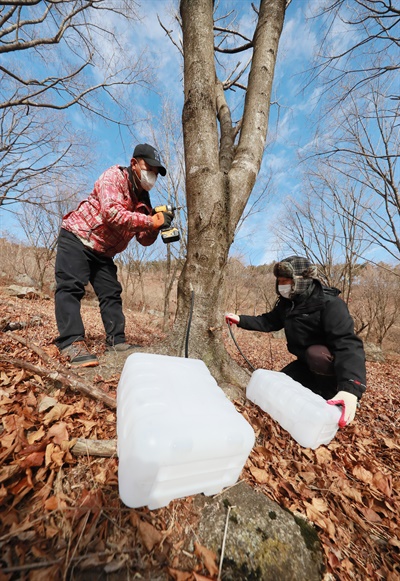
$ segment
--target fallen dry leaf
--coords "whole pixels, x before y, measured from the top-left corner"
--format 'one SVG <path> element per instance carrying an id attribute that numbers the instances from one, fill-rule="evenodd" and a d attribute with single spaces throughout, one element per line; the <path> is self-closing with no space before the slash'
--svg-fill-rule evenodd
<path id="1" fill-rule="evenodd" d="M 59 506 L 59 501 L 57 497 L 56 496 L 52 496 L 46 500 L 44 504 L 45 509 L 49 511 L 51 511 L 57 509 Z"/>
<path id="2" fill-rule="evenodd" d="M 194 545 L 195 550 L 195 554 L 202 560 L 209 573 L 213 577 L 218 574 L 218 567 L 216 563 L 217 556 L 214 552 L 208 549 L 197 542 L 195 542 Z"/>
<path id="3" fill-rule="evenodd" d="M 148 552 L 152 551 L 155 546 L 161 543 L 163 537 L 161 533 L 154 526 L 147 522 L 143 521 L 139 521 L 138 527 L 139 533 Z"/>
<path id="4" fill-rule="evenodd" d="M 60 420 L 70 409 L 70 406 L 65 404 L 59 403 L 57 403 L 45 416 L 43 420 L 44 425 L 48 425 L 53 422 Z"/>
<path id="5" fill-rule="evenodd" d="M 3 466 L 0 470 L 0 483 L 1 483 L 7 480 L 13 476 L 20 470 L 20 466 L 16 464 L 9 464 L 11 465 Z"/>
<path id="6" fill-rule="evenodd" d="M 392 495 L 392 479 L 391 475 L 384 475 L 382 472 L 378 471 L 373 476 L 372 484 L 381 492 L 386 496 L 389 497 Z"/>
<path id="7" fill-rule="evenodd" d="M 382 438 L 386 446 L 390 449 L 400 449 L 400 446 L 393 441 L 395 440 L 385 437 Z"/>
<path id="8" fill-rule="evenodd" d="M 354 476 L 363 482 L 368 484 L 372 484 L 373 478 L 373 477 L 372 473 L 368 470 L 366 470 L 363 466 L 357 465 L 353 468 L 352 472 Z"/>
<path id="9" fill-rule="evenodd" d="M 44 451 L 39 451 L 41 452 L 34 452 L 30 454 L 22 460 L 19 463 L 21 467 L 22 468 L 26 468 L 36 466 L 36 467 L 41 466 L 44 460 L 45 455 Z"/>
<path id="10" fill-rule="evenodd" d="M 250 466 L 249 469 L 252 475 L 256 481 L 260 484 L 264 484 L 268 482 L 269 478 L 267 470 L 258 468 L 254 466 Z"/>
<path id="11" fill-rule="evenodd" d="M 64 422 L 58 422 L 60 423 L 53 424 L 48 431 L 47 436 L 48 439 L 52 439 L 55 444 L 61 445 L 64 441 L 68 441 L 69 437 L 68 435 L 67 424 Z"/>
<path id="12" fill-rule="evenodd" d="M 38 405 L 38 412 L 41 413 L 53 407 L 58 403 L 57 399 L 54 398 L 49 396 L 44 396 L 40 401 Z"/>
<path id="13" fill-rule="evenodd" d="M 118 458 L 72 457 L 69 451 L 76 438 L 89 437 L 108 440 L 116 437 L 115 412 L 43 377 L 25 373 L 5 362 L 0 364 L 0 531 L 2 539 L 0 567 L 39 562 L 60 562 L 52 568 L 29 572 L 30 581 L 36 576 L 49 580 L 71 575 L 72 569 L 83 578 L 91 569 L 111 563 L 123 580 L 125 573 L 151 579 L 155 567 L 180 581 L 198 581 L 202 578 L 216 578 L 216 556 L 212 555 L 209 564 L 215 575 L 204 565 L 204 557 L 193 555 L 189 539 L 191 531 L 195 531 L 198 515 L 192 512 L 190 498 L 172 501 L 168 507 L 153 511 L 143 508 L 133 511 L 122 505 L 118 493 Z M 397 581 L 400 564 L 399 512 L 400 488 L 400 455 L 397 402 L 400 398 L 400 357 L 383 363 L 367 363 L 368 387 L 353 424 L 339 431 L 330 444 L 314 450 L 301 448 L 277 423 L 255 406 L 236 401 L 235 406 L 251 424 L 256 434 L 256 444 L 240 477 L 282 506 L 308 518 L 315 526 L 322 544 L 328 580 L 353 581 Z M 278 370 L 292 360 L 284 341 L 237 329 L 239 344 L 257 368 Z M 43 319 L 43 326 L 26 330 L 25 337 L 42 347 L 58 362 L 65 362 L 51 343 L 57 334 L 53 305 L 38 301 L 19 301 L 17 310 L 25 321 L 38 312 Z M 162 338 L 159 321 L 155 315 L 126 311 L 128 340 L 145 347 Z M 102 359 L 104 331 L 98 309 L 82 301 L 89 349 Z M 42 362 L 36 353 L 12 340 L 7 332 L 0 335 L 2 352 L 41 367 Z M 109 378 L 104 376 L 106 368 L 99 365 L 91 381 L 115 395 L 122 366 L 120 359 Z M 0 303 L 0 317 L 15 317 L 15 304 L 5 297 Z M 148 523 L 150 554 L 141 535 L 138 522 Z M 66 539 L 76 558 L 64 572 Z M 242 364 L 242 358 L 227 335 L 227 347 L 233 359 Z M 59 404 L 63 405 L 54 415 L 46 415 Z M 20 469 L 20 461 L 33 465 Z M 82 379 L 91 374 L 90 370 L 81 373 Z M 130 559 L 122 564 L 124 554 Z M 170 543 L 166 552 L 166 536 Z"/>
<path id="14" fill-rule="evenodd" d="M 45 433 L 45 430 L 43 426 L 40 426 L 39 430 L 38 430 L 34 432 L 30 432 L 27 437 L 27 440 L 29 444 L 32 444 L 37 441 L 44 437 Z"/>
<path id="15" fill-rule="evenodd" d="M 168 571 L 172 578 L 176 581 L 193 581 L 194 578 L 192 572 L 182 571 L 172 568 L 168 567 Z"/>
<path id="16" fill-rule="evenodd" d="M 364 507 L 360 509 L 361 511 L 364 515 L 367 520 L 373 523 L 378 523 L 382 522 L 382 520 L 380 516 L 371 508 L 367 507 Z"/>
<path id="17" fill-rule="evenodd" d="M 324 446 L 320 446 L 315 450 L 315 454 L 318 464 L 326 466 L 329 465 L 332 461 L 332 454 L 330 450 L 326 447 Z"/>
<path id="18" fill-rule="evenodd" d="M 206 577 L 195 572 L 193 572 L 193 576 L 195 580 L 196 581 L 213 581 L 213 579 Z"/>
<path id="19" fill-rule="evenodd" d="M 317 511 L 321 512 L 325 512 L 328 510 L 328 506 L 327 501 L 321 498 L 313 498 L 312 501 L 312 505 Z"/>

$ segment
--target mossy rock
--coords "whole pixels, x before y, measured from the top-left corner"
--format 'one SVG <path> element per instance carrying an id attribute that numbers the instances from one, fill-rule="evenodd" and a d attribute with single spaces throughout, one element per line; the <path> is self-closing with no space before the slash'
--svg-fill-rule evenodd
<path id="1" fill-rule="evenodd" d="M 364 342 L 364 348 L 366 359 L 369 362 L 385 362 L 385 356 L 381 347 L 373 343 L 369 342 Z"/>
<path id="2" fill-rule="evenodd" d="M 225 581 L 320 581 L 322 577 L 323 561 L 321 546 L 316 530 L 305 520 L 282 508 L 278 504 L 245 483 L 242 482 L 213 498 L 201 496 L 196 497 L 195 503 L 202 515 L 196 535 L 200 543 L 215 552 L 220 560 L 227 515 L 229 506 L 229 523 L 226 537 L 221 579 Z"/>

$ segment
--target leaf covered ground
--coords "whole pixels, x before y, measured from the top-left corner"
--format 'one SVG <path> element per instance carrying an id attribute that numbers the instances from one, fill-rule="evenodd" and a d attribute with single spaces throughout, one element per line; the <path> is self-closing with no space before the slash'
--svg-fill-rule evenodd
<path id="1" fill-rule="evenodd" d="M 171 502 L 167 507 L 153 511 L 146 509 L 132 510 L 122 504 L 118 495 L 118 462 L 116 457 L 76 456 L 71 450 L 77 438 L 109 440 L 116 438 L 114 409 L 66 388 L 56 380 L 37 371 L 47 367 L 36 352 L 16 339 L 16 334 L 44 350 L 46 354 L 67 367 L 53 344 L 56 333 L 52 301 L 11 298 L 1 292 L 0 321 L 2 330 L 20 322 L 21 329 L 1 332 L 0 350 L 0 580 L 105 579 L 175 579 L 179 581 L 198 581 L 218 578 L 218 557 L 197 542 L 188 547 L 186 542 L 198 519 L 192 497 Z M 383 363 L 367 363 L 368 389 L 354 423 L 339 432 L 331 443 L 314 451 L 302 448 L 266 414 L 242 398 L 234 402 L 256 431 L 256 444 L 240 477 L 283 506 L 313 522 L 322 542 L 326 563 L 325 580 L 400 580 L 399 496 L 400 492 L 400 452 L 398 417 L 400 390 L 400 357 L 392 355 Z M 237 330 L 236 338 L 243 352 L 255 367 L 278 370 L 291 360 L 283 340 L 271 336 Z M 128 340 L 145 348 L 162 339 L 161 321 L 147 315 L 127 311 Z M 118 359 L 114 365 L 81 372 L 97 387 L 114 398 L 122 364 Z M 83 313 L 90 347 L 102 358 L 104 350 L 104 334 L 97 308 L 84 302 Z M 227 349 L 240 365 L 247 366 L 230 339 L 226 337 Z M 20 365 L 17 360 L 33 365 L 29 369 Z"/>

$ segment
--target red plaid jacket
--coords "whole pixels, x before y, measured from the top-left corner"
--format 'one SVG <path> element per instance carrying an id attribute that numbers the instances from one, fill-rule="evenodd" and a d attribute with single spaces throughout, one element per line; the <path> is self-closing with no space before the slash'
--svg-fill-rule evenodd
<path id="1" fill-rule="evenodd" d="M 139 201 L 130 182 L 127 169 L 116 165 L 105 171 L 96 182 L 93 190 L 89 197 L 80 203 L 77 209 L 64 216 L 61 227 L 76 235 L 85 245 L 106 256 L 111 257 L 125 249 L 132 238 L 136 236 L 137 241 L 144 246 L 154 244 L 159 230 L 154 228 L 151 217 L 152 209 L 149 196 L 145 192 L 146 200 Z"/>

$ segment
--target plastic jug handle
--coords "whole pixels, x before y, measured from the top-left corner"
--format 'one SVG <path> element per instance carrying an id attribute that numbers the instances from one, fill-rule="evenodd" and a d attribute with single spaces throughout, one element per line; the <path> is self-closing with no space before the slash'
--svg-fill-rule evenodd
<path id="1" fill-rule="evenodd" d="M 342 410 L 341 415 L 338 422 L 339 427 L 341 428 L 345 427 L 347 423 L 345 419 L 344 420 L 345 414 L 345 410 L 346 406 L 344 400 L 327 400 L 326 404 L 327 403 L 330 405 L 338 405 L 342 406 Z"/>

